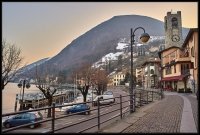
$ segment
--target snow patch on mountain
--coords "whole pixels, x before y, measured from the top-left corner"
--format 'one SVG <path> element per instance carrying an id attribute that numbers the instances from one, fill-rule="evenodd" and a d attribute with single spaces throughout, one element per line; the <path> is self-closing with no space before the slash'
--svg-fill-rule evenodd
<path id="1" fill-rule="evenodd" d="M 165 36 L 150 36 L 149 42 L 153 42 L 157 40 L 165 40 Z"/>
<path id="2" fill-rule="evenodd" d="M 106 62 L 110 60 L 118 60 L 118 56 L 123 55 L 121 54 L 125 54 L 122 52 L 118 52 L 114 53 L 110 53 L 104 56 L 98 61 L 91 66 L 97 68 L 106 64 L 108 64 Z"/>
<path id="3" fill-rule="evenodd" d="M 117 60 L 119 58 L 117 57 L 123 54 L 123 52 L 117 52 L 115 53 L 110 53 L 106 55 L 103 57 L 102 58 L 102 62 L 106 62 L 106 60 Z"/>
<path id="4" fill-rule="evenodd" d="M 126 43 L 119 42 L 116 48 L 116 49 L 121 50 L 128 47 L 128 45 L 130 44 Z"/>

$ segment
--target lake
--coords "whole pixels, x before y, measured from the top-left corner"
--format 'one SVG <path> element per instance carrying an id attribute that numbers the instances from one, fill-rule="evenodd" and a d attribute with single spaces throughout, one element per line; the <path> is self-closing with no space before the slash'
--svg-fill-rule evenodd
<path id="1" fill-rule="evenodd" d="M 2 114 L 7 113 L 14 112 L 15 101 L 16 99 L 16 94 L 20 94 L 20 89 L 21 91 L 21 95 L 23 90 L 21 89 L 23 88 L 19 88 L 17 85 L 17 83 L 8 83 L 5 87 L 3 91 L 2 92 Z M 24 93 L 36 93 L 40 91 L 35 85 L 30 85 L 32 86 L 28 89 L 26 88 L 24 89 Z M 19 104 L 17 104 L 17 109 L 19 109 Z"/>

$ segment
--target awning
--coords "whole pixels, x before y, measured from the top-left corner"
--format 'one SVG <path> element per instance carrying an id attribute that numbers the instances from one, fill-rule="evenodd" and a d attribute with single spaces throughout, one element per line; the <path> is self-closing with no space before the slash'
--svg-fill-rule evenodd
<path id="1" fill-rule="evenodd" d="M 168 77 L 162 78 L 161 82 L 162 81 L 176 81 L 183 80 L 184 76 L 182 75 L 178 76 Z"/>

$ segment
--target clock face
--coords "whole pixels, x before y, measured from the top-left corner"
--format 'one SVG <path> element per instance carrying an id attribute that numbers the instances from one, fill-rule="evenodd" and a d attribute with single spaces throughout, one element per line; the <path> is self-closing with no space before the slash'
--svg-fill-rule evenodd
<path id="1" fill-rule="evenodd" d="M 172 40 L 173 42 L 177 42 L 180 41 L 180 37 L 177 35 L 172 35 Z"/>

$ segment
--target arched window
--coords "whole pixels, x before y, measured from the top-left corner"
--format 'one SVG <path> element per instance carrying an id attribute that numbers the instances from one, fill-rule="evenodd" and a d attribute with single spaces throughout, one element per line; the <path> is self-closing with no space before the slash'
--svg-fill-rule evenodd
<path id="1" fill-rule="evenodd" d="M 154 70 L 152 68 L 150 71 L 151 74 L 154 74 Z"/>
<path id="2" fill-rule="evenodd" d="M 178 28 L 178 22 L 177 18 L 173 17 L 171 21 L 172 21 L 172 28 Z"/>

